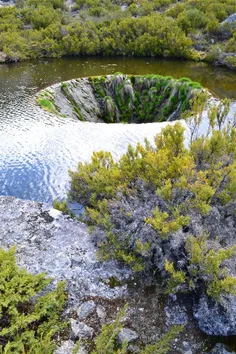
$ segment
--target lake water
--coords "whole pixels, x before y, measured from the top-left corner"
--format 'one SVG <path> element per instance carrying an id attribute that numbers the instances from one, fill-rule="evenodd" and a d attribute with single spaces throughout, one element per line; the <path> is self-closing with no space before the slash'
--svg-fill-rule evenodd
<path id="1" fill-rule="evenodd" d="M 146 58 L 95 58 L 65 58 L 53 60 L 44 59 L 37 61 L 0 65 L 0 195 L 9 195 L 21 198 L 51 203 L 53 199 L 64 197 L 68 186 L 68 169 L 74 169 L 79 161 L 88 160 L 94 150 L 110 150 L 117 158 L 125 151 L 129 143 L 135 144 L 139 141 L 143 142 L 145 137 L 151 139 L 161 128 L 160 123 L 136 125 L 116 124 L 111 125 L 88 123 L 57 117 L 43 111 L 35 105 L 35 95 L 37 91 L 54 83 L 80 77 L 93 75 L 110 74 L 121 72 L 129 74 L 146 74 L 150 73 L 173 76 L 175 78 L 186 76 L 208 88 L 213 94 L 219 97 L 228 97 L 236 102 L 236 73 L 223 68 L 215 68 L 203 63 L 199 63 L 180 61 L 170 61 Z M 232 106 L 232 111 L 236 111 L 235 102 Z"/>

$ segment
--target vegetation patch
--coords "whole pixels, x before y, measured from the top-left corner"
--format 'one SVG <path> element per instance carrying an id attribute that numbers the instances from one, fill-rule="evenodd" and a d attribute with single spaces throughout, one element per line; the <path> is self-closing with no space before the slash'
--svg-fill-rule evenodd
<path id="1" fill-rule="evenodd" d="M 56 106 L 55 106 L 53 93 L 47 90 L 47 89 L 45 90 L 40 92 L 36 100 L 39 106 L 40 106 L 45 110 L 51 113 L 56 114 L 58 111 Z"/>
<path id="2" fill-rule="evenodd" d="M 111 354 L 126 354 L 130 352 L 128 346 L 129 344 L 127 340 L 122 341 L 122 344 L 118 339 L 119 334 L 124 327 L 124 322 L 127 308 L 127 304 L 123 309 L 121 309 L 114 320 L 110 324 L 106 324 L 102 325 L 101 332 L 97 336 L 94 341 L 93 348 L 89 352 L 92 354 Z M 168 332 L 161 336 L 161 338 L 154 344 L 150 344 L 146 345 L 142 350 L 141 348 L 140 354 L 166 354 L 172 346 L 173 341 L 176 339 L 183 330 L 183 326 L 173 326 Z M 72 354 L 79 353 L 79 350 L 84 341 L 80 340 L 75 347 Z"/>
<path id="3" fill-rule="evenodd" d="M 236 12 L 236 5 L 234 0 L 227 0 L 223 2 L 219 0 L 199 0 L 195 3 L 191 0 L 131 0 L 127 1 L 105 0 L 101 1 L 95 0 L 75 0 L 73 8 L 69 12 L 63 0 L 16 0 L 16 7 L 0 7 L 0 14 L 1 21 L 0 28 L 0 49 L 4 54 L 6 61 L 14 61 L 48 57 L 56 58 L 67 55 L 95 55 L 112 56 L 116 55 L 123 56 L 143 56 L 200 60 L 205 60 L 225 64 L 225 60 L 221 60 L 222 53 L 235 53 L 236 33 L 235 21 L 227 21 L 228 17 Z"/>
<path id="4" fill-rule="evenodd" d="M 230 102 L 226 99 L 217 105 L 210 108 L 208 112 L 209 125 L 203 137 L 199 130 L 206 100 L 206 93 L 197 92 L 189 102 L 190 110 L 186 115 L 188 124 L 190 132 L 190 143 L 187 149 L 184 143 L 184 127 L 178 122 L 173 126 L 167 126 L 155 139 L 155 147 L 147 141 L 143 147 L 140 143 L 134 148 L 129 146 L 126 154 L 121 157 L 119 161 L 115 161 L 109 152 L 94 152 L 90 163 L 78 163 L 78 169 L 70 172 L 71 182 L 70 197 L 87 207 L 84 219 L 93 229 L 94 238 L 98 237 L 100 245 L 99 255 L 104 260 L 114 258 L 127 264 L 137 271 L 144 269 L 162 273 L 167 292 L 203 291 L 218 301 L 224 293 L 236 294 L 236 277 L 230 267 L 231 258 L 236 256 L 235 242 L 226 235 L 234 234 L 236 202 L 236 137 L 235 120 L 226 121 Z M 141 77 L 137 77 L 138 83 L 145 91 L 150 82 Z M 216 222 L 214 212 L 220 214 Z M 166 88 L 169 83 L 162 79 Z M 224 223 L 226 214 L 228 222 Z M 104 236 L 101 240 L 101 229 Z M 222 231 L 218 235 L 218 227 Z"/>
<path id="5" fill-rule="evenodd" d="M 45 353 L 52 354 L 56 346 L 55 336 L 59 334 L 68 325 L 64 322 L 60 318 L 66 299 L 65 284 L 60 282 L 54 291 L 47 291 L 47 286 L 53 281 L 44 274 L 32 275 L 23 268 L 19 268 L 16 264 L 15 255 L 16 249 L 13 248 L 7 251 L 0 249 L 0 311 L 1 315 L 0 322 L 0 353 L 8 354 L 12 353 L 17 354 L 27 353 L 38 354 Z"/>

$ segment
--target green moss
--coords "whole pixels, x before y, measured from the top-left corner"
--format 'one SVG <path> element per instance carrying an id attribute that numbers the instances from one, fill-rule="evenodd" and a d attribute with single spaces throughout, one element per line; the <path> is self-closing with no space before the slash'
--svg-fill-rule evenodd
<path id="1" fill-rule="evenodd" d="M 58 113 L 57 109 L 52 98 L 51 94 L 50 94 L 47 92 L 42 92 L 37 98 L 37 103 L 45 110 L 51 113 Z"/>
<path id="2" fill-rule="evenodd" d="M 61 88 L 62 88 L 65 87 L 63 88 L 68 87 L 68 84 L 63 82 L 62 84 L 61 82 Z"/>
<path id="3" fill-rule="evenodd" d="M 186 77 L 183 77 L 179 79 L 178 78 L 177 82 L 182 82 L 180 83 L 189 82 L 187 83 L 191 82 L 191 79 L 190 79 Z"/>
<path id="4" fill-rule="evenodd" d="M 170 99 L 173 104 L 179 103 L 178 102 L 178 98 L 176 96 L 172 96 Z"/>
<path id="5" fill-rule="evenodd" d="M 105 85 L 106 78 L 105 76 L 101 76 L 97 77 L 93 76 L 95 77 L 90 77 L 89 79 L 95 93 L 99 98 L 104 98 L 106 96 Z"/>
<path id="6" fill-rule="evenodd" d="M 81 112 L 78 106 L 74 105 L 73 104 L 73 108 L 76 114 L 79 119 L 79 120 L 84 121 L 86 121 Z"/>
<path id="7" fill-rule="evenodd" d="M 200 83 L 196 82 L 192 82 L 188 85 L 192 88 L 195 89 L 202 89 L 202 87 Z"/>
<path id="8" fill-rule="evenodd" d="M 51 111 L 49 112 L 54 112 L 54 104 L 50 101 L 48 99 L 42 98 L 43 99 L 39 99 L 38 101 L 41 106 L 46 110 Z"/>

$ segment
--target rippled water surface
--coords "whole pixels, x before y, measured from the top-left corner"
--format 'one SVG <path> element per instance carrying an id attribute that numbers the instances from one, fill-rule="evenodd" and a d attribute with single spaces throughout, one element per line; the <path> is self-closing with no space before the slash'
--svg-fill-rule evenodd
<path id="1" fill-rule="evenodd" d="M 216 95 L 220 97 L 229 97 L 236 101 L 236 73 L 220 68 L 214 68 L 202 63 L 167 61 L 154 59 L 92 58 L 74 59 L 66 58 L 57 60 L 43 60 L 39 62 L 30 62 L 0 65 L 0 195 L 13 195 L 21 198 L 47 202 L 51 202 L 55 197 L 64 197 L 68 186 L 68 168 L 74 169 L 79 160 L 88 160 L 94 150 L 104 149 L 112 151 L 117 158 L 124 151 L 129 143 L 135 144 L 138 140 L 142 142 L 145 137 L 152 138 L 162 128 L 159 123 L 136 125 L 117 124 L 113 125 L 86 123 L 54 116 L 43 111 L 35 105 L 34 95 L 40 89 L 57 82 L 71 79 L 76 77 L 114 73 L 118 71 L 133 74 L 142 74 L 153 73 L 172 76 L 177 78 L 187 76 L 207 87 Z M 236 111 L 234 103 L 232 110 Z"/>

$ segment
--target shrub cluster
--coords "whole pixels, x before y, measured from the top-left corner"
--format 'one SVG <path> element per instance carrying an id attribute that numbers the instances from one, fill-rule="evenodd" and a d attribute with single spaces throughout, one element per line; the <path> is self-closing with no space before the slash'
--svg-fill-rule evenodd
<path id="1" fill-rule="evenodd" d="M 191 101 L 191 118 L 187 120 L 190 133 L 189 148 L 185 147 L 184 129 L 181 123 L 166 126 L 156 137 L 154 147 L 147 140 L 144 147 L 139 143 L 135 148 L 129 146 L 127 152 L 116 162 L 110 153 L 102 151 L 93 153 L 91 162 L 78 164 L 78 171 L 70 171 L 71 181 L 70 197 L 87 207 L 85 219 L 91 227 L 95 227 L 94 236 L 99 235 L 98 229 L 102 229 L 106 234 L 105 239 L 98 241 L 101 247 L 100 254 L 103 259 L 113 257 L 128 264 L 136 271 L 150 266 L 150 260 L 158 250 L 162 252 L 158 265 L 161 270 L 165 269 L 167 277 L 171 277 L 167 287 L 172 291 L 195 290 L 204 287 L 209 295 L 218 299 L 223 292 L 236 293 L 236 280 L 224 267 L 224 262 L 235 255 L 235 247 L 227 248 L 215 238 L 213 247 L 203 226 L 204 218 L 209 215 L 213 206 L 220 210 L 236 200 L 236 135 L 235 122 L 226 119 L 229 108 L 228 99 L 210 108 L 208 112 L 209 126 L 203 137 L 199 132 L 206 96 L 200 93 Z M 172 240 L 180 230 L 182 235 L 181 252 L 178 257 L 170 252 Z M 194 220 L 199 220 L 200 231 L 193 227 Z M 144 241 L 141 230 L 149 230 Z M 142 227 L 138 229 L 140 222 Z"/>
<path id="2" fill-rule="evenodd" d="M 65 328 L 66 324 L 61 321 L 60 318 L 66 299 L 65 288 L 65 284 L 60 282 L 54 291 L 47 291 L 47 286 L 51 283 L 52 279 L 46 277 L 44 273 L 36 275 L 31 274 L 23 268 L 19 268 L 16 264 L 15 255 L 15 247 L 7 251 L 0 249 L 0 353 L 5 354 L 11 354 L 9 353 L 20 354 L 26 353 L 33 354 L 52 354 L 56 346 L 55 335 L 59 333 Z"/>
<path id="3" fill-rule="evenodd" d="M 219 0 L 201 0 L 197 1 L 187 0 L 178 1 L 174 0 L 138 0 L 125 2 L 112 0 L 77 0 L 73 12 L 68 12 L 62 0 L 17 0 L 15 7 L 0 8 L 0 50 L 7 54 L 7 59 L 12 61 L 43 57 L 60 57 L 64 55 L 101 55 L 156 56 L 199 59 L 202 52 L 211 52 L 220 49 L 226 52 L 235 52 L 235 40 L 236 30 L 234 24 L 222 26 L 221 22 L 236 11 L 235 0 L 227 0 L 223 2 Z M 195 52 L 194 48 L 200 52 Z"/>

